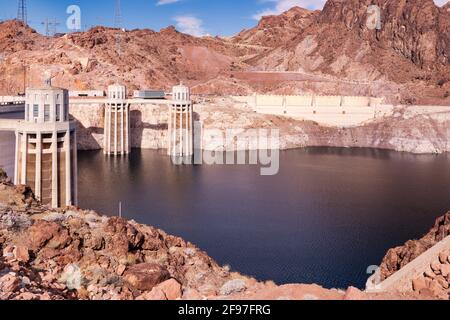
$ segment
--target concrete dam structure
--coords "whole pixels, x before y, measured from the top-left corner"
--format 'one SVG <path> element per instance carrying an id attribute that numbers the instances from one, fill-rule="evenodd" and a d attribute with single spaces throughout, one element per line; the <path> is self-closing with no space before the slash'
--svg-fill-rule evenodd
<path id="1" fill-rule="evenodd" d="M 374 119 L 384 113 L 392 110 L 393 106 L 382 105 L 384 99 L 380 98 L 361 96 L 338 96 L 294 95 L 290 96 L 274 95 L 252 95 L 254 96 L 234 97 L 236 101 L 245 102 L 257 113 L 285 116 L 297 119 L 311 120 L 324 125 L 337 126 L 357 126 Z"/>
<path id="2" fill-rule="evenodd" d="M 19 112 L 23 112 L 25 107 L 25 97 L 21 96 L 0 96 L 0 114 L 7 113 Z"/>
<path id="3" fill-rule="evenodd" d="M 120 85 L 113 85 L 108 88 L 108 98 L 94 97 L 76 97 L 70 98 L 71 109 L 77 114 L 89 114 L 88 117 L 98 117 L 102 120 L 92 120 L 97 123 L 101 122 L 103 127 L 96 127 L 94 144 L 103 149 L 106 155 L 125 155 L 129 153 L 132 146 L 136 144 L 136 140 L 141 140 L 143 136 L 132 135 L 132 123 L 143 127 L 150 127 L 159 132 L 160 144 L 156 148 L 166 148 L 169 156 L 185 158 L 193 155 L 194 146 L 193 127 L 194 114 L 189 86 L 179 85 L 172 88 L 172 99 L 158 97 L 154 99 L 142 98 L 127 98 L 127 92 L 125 87 Z M 169 111 L 160 116 L 160 123 L 142 123 L 142 113 L 153 107 L 158 106 Z M 79 125 L 84 126 L 83 121 L 88 126 L 91 121 L 85 121 L 81 120 Z"/>
<path id="4" fill-rule="evenodd" d="M 77 145 L 75 124 L 69 120 L 69 99 L 67 90 L 54 87 L 48 81 L 43 87 L 26 89 L 25 119 L 16 123 L 15 174 L 15 184 L 25 184 L 30 186 L 38 199 L 44 204 L 55 208 L 73 205 L 77 205 Z"/>
<path id="5" fill-rule="evenodd" d="M 108 94 L 107 101 L 105 104 L 105 135 L 104 139 L 105 143 L 104 148 L 104 153 L 107 155 L 112 155 L 116 156 L 129 154 L 131 149 L 130 144 L 130 106 L 127 100 L 127 94 L 126 87 L 121 85 L 116 84 L 108 87 Z"/>
<path id="6" fill-rule="evenodd" d="M 183 85 L 173 87 L 172 97 L 172 101 L 169 107 L 169 140 L 168 155 L 174 157 L 185 158 L 193 156 L 193 113 L 192 102 L 190 99 L 190 91 L 188 87 Z"/>

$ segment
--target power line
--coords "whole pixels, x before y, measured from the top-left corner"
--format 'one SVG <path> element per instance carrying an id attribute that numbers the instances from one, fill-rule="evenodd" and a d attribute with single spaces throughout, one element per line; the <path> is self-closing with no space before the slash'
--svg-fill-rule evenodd
<path id="1" fill-rule="evenodd" d="M 57 33 L 57 26 L 58 26 L 61 24 L 55 19 L 52 20 L 47 18 L 45 21 L 41 22 L 41 24 L 45 26 L 45 33 L 47 37 L 54 35 Z"/>
<path id="2" fill-rule="evenodd" d="M 18 9 L 17 20 L 22 21 L 26 26 L 27 24 L 27 13 L 26 0 L 18 0 Z"/>

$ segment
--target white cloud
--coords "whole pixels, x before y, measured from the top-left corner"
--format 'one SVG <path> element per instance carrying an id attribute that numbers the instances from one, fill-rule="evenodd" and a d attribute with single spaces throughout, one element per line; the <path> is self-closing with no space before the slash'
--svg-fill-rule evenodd
<path id="1" fill-rule="evenodd" d="M 435 4 L 439 6 L 442 6 L 446 4 L 449 0 L 434 0 Z"/>
<path id="2" fill-rule="evenodd" d="M 159 0 L 156 5 L 158 6 L 170 4 L 176 3 L 182 1 L 180 0 Z"/>
<path id="3" fill-rule="evenodd" d="M 265 0 L 265 2 L 269 2 L 274 3 L 272 7 L 261 11 L 253 15 L 254 20 L 260 20 L 264 16 L 273 15 L 277 15 L 282 13 L 290 9 L 295 6 L 298 6 L 303 8 L 312 9 L 322 9 L 326 1 L 327 0 Z"/>
<path id="4" fill-rule="evenodd" d="M 178 30 L 184 33 L 189 34 L 195 36 L 203 36 L 205 35 L 205 31 L 203 27 L 203 21 L 193 16 L 187 15 L 183 16 L 179 16 L 174 18 L 175 22 L 176 20 Z"/>

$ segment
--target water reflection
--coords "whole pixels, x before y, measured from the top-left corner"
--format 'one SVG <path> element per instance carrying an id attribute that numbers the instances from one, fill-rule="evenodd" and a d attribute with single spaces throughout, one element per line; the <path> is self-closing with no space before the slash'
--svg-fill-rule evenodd
<path id="1" fill-rule="evenodd" d="M 80 205 L 106 213 L 117 213 L 118 202 L 122 201 L 125 215 L 140 222 L 154 225 L 193 242 L 223 264 L 229 264 L 236 270 L 264 280 L 271 279 L 281 283 L 301 282 L 306 283 L 318 283 L 330 287 L 364 286 L 367 266 L 379 263 L 387 249 L 422 235 L 431 227 L 435 218 L 450 208 L 450 160 L 447 155 L 435 156 L 418 156 L 380 150 L 312 148 L 282 152 L 280 172 L 277 176 L 260 177 L 259 166 L 204 165 L 200 166 L 173 166 L 163 151 L 134 150 L 128 159 L 104 157 L 101 152 L 82 152 L 79 156 Z"/>

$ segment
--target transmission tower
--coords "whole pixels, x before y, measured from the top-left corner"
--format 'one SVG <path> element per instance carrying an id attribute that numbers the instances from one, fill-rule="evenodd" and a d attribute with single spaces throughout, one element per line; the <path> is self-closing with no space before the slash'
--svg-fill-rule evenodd
<path id="1" fill-rule="evenodd" d="M 26 0 L 18 0 L 18 9 L 17 20 L 22 21 L 26 26 L 27 24 L 27 13 Z"/>
<path id="2" fill-rule="evenodd" d="M 120 0 L 116 0 L 115 9 L 114 27 L 118 29 L 118 33 L 116 36 L 116 44 L 117 52 L 120 57 L 121 53 L 121 42 L 122 22 L 121 6 L 121 2 Z"/>
<path id="3" fill-rule="evenodd" d="M 47 18 L 45 21 L 41 22 L 42 25 L 45 26 L 45 33 L 47 37 L 54 35 L 57 33 L 57 26 L 61 25 L 60 24 L 57 20 L 53 19 L 54 20 L 51 20 Z"/>
<path id="4" fill-rule="evenodd" d="M 114 27 L 119 29 L 122 28 L 122 21 L 121 6 L 121 2 L 120 0 L 116 0 L 115 9 Z"/>

